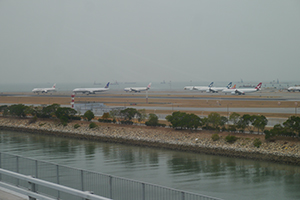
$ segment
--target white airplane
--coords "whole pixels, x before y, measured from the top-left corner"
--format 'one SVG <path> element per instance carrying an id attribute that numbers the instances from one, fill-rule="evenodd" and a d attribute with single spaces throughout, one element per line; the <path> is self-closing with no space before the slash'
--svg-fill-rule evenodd
<path id="1" fill-rule="evenodd" d="M 184 90 L 197 90 L 202 92 L 207 91 L 205 92 L 209 92 L 209 89 L 213 86 L 213 82 L 212 82 L 207 86 L 186 86 L 185 85 Z"/>
<path id="2" fill-rule="evenodd" d="M 219 91 L 223 91 L 224 89 L 228 89 L 232 86 L 232 82 L 231 82 L 225 87 L 210 87 L 208 92 L 207 90 L 207 92 L 218 93 Z"/>
<path id="3" fill-rule="evenodd" d="M 300 86 L 291 86 L 293 87 L 289 87 L 288 90 L 287 88 L 288 92 L 292 92 L 299 91 L 300 93 Z"/>
<path id="4" fill-rule="evenodd" d="M 42 93 L 55 92 L 56 90 L 55 86 L 57 85 L 55 84 L 51 87 L 53 88 L 35 88 L 31 91 L 34 93 L 39 93 L 37 94 Z"/>
<path id="5" fill-rule="evenodd" d="M 224 90 L 221 91 L 224 93 L 230 93 L 234 92 L 235 95 L 236 85 L 236 83 L 233 87 L 224 89 Z"/>
<path id="6" fill-rule="evenodd" d="M 254 88 L 250 88 L 252 89 L 246 88 L 237 89 L 230 94 L 246 95 L 244 94 L 246 93 L 256 92 L 261 89 L 262 82 L 261 84 L 261 82 Z"/>
<path id="7" fill-rule="evenodd" d="M 75 93 L 80 93 L 95 94 L 97 92 L 104 92 L 109 90 L 109 86 L 110 82 L 108 82 L 104 88 L 77 88 L 72 91 Z"/>
<path id="8" fill-rule="evenodd" d="M 146 91 L 150 89 L 151 85 L 151 83 L 149 83 L 147 87 L 132 87 L 124 88 L 124 91 L 129 92 L 137 92 Z"/>

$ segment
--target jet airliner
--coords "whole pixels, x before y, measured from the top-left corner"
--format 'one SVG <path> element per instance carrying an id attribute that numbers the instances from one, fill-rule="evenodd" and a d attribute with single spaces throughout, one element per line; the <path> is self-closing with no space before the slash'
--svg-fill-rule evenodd
<path id="1" fill-rule="evenodd" d="M 299 91 L 300 93 L 300 86 L 291 86 L 293 87 L 289 87 L 288 90 L 287 88 L 288 92 L 292 92 Z"/>
<path id="2" fill-rule="evenodd" d="M 98 92 L 104 92 L 109 90 L 109 86 L 110 82 L 108 82 L 104 88 L 77 88 L 72 91 L 75 93 L 81 93 L 94 94 Z"/>
<path id="3" fill-rule="evenodd" d="M 208 90 L 213 86 L 213 82 L 212 82 L 207 86 L 186 86 L 185 85 L 184 90 L 197 90 L 202 92 L 206 91 L 210 91 Z"/>
<path id="4" fill-rule="evenodd" d="M 245 93 L 247 93 L 256 92 L 260 90 L 261 88 L 262 83 L 261 82 L 254 88 L 249 88 L 251 89 L 247 88 L 231 89 L 223 90 L 224 93 L 229 92 L 231 92 L 231 94 L 245 95 Z"/>
<path id="5" fill-rule="evenodd" d="M 55 92 L 56 90 L 56 84 L 55 84 L 51 87 L 53 88 L 35 88 L 31 91 L 34 93 L 39 93 L 37 94 L 42 93 Z"/>
<path id="6" fill-rule="evenodd" d="M 124 91 L 129 92 L 137 92 L 146 91 L 150 89 L 151 85 L 151 83 L 149 83 L 147 87 L 130 87 L 124 88 Z"/>
<path id="7" fill-rule="evenodd" d="M 232 82 L 231 82 L 225 87 L 210 87 L 208 91 L 207 89 L 207 92 L 218 93 L 219 91 L 223 91 L 224 89 L 228 89 L 232 86 Z"/>

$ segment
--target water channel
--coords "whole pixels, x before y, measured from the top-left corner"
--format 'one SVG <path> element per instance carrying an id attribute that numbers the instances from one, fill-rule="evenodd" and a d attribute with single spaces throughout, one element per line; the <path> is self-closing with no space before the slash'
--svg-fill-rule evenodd
<path id="1" fill-rule="evenodd" d="M 227 200 L 243 199 L 247 200 L 260 199 L 300 199 L 300 166 L 288 165 L 274 163 L 209 155 L 187 152 L 174 151 L 163 149 L 134 146 L 119 144 L 88 141 L 66 138 L 55 137 L 26 133 L 7 131 L 0 131 L 0 151 L 64 165 L 113 175 L 142 181 L 161 185 L 169 187 L 226 199 Z"/>

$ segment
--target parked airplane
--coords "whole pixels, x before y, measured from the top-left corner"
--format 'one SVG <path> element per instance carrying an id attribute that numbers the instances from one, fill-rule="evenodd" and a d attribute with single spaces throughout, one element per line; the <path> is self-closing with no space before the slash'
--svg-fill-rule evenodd
<path id="1" fill-rule="evenodd" d="M 75 93 L 80 93 L 95 94 L 97 92 L 103 92 L 109 90 L 109 86 L 110 82 L 108 82 L 104 88 L 77 88 L 72 91 Z"/>
<path id="2" fill-rule="evenodd" d="M 234 92 L 235 95 L 236 85 L 236 83 L 233 87 L 224 89 L 224 90 L 221 91 L 224 93 L 230 93 Z"/>
<path id="3" fill-rule="evenodd" d="M 288 90 L 287 88 L 288 92 L 292 92 L 299 91 L 300 93 L 300 86 L 291 86 L 293 87 L 289 87 Z"/>
<path id="4" fill-rule="evenodd" d="M 51 87 L 53 88 L 35 88 L 31 91 L 34 93 L 39 93 L 37 94 L 41 93 L 54 92 L 56 91 L 55 85 L 56 87 L 56 84 L 55 84 Z"/>
<path id="5" fill-rule="evenodd" d="M 231 82 L 225 87 L 210 87 L 208 91 L 206 92 L 218 93 L 219 91 L 223 91 L 224 89 L 228 89 L 232 86 L 232 82 Z"/>
<path id="6" fill-rule="evenodd" d="M 197 90 L 202 92 L 207 91 L 207 93 L 212 86 L 213 86 L 213 82 L 212 82 L 207 86 L 186 86 L 185 85 L 184 90 Z"/>
<path id="7" fill-rule="evenodd" d="M 124 91 L 129 92 L 137 92 L 146 91 L 150 89 L 151 85 L 151 83 L 149 83 L 147 87 L 130 87 L 124 88 Z"/>
<path id="8" fill-rule="evenodd" d="M 261 82 L 254 88 L 250 88 L 252 89 L 247 88 L 243 88 L 237 89 L 233 92 L 232 93 L 232 94 L 245 95 L 245 93 L 248 93 L 255 92 L 261 89 L 262 82 L 261 84 Z"/>

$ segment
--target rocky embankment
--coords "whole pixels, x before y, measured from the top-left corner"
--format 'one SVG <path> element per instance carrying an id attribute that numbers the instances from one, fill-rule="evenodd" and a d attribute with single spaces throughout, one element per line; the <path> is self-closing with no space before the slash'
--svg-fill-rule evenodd
<path id="1" fill-rule="evenodd" d="M 78 128 L 74 128 L 74 123 L 70 123 L 64 127 L 59 122 L 53 121 L 39 121 L 31 123 L 29 119 L 0 118 L 0 129 L 4 130 L 14 130 L 30 132 L 41 134 L 45 134 L 64 137 L 72 137 L 82 139 L 99 140 L 97 141 L 124 143 L 135 145 L 139 145 L 172 149 L 176 150 L 189 151 L 233 157 L 245 158 L 271 161 L 292 164 L 300 164 L 300 141 L 284 141 L 278 140 L 275 142 L 267 142 L 264 140 L 264 136 L 260 135 L 237 134 L 238 140 L 232 144 L 227 143 L 224 139 L 229 133 L 217 133 L 220 135 L 220 139 L 216 141 L 211 140 L 211 135 L 216 132 L 204 131 L 178 131 L 168 128 L 158 128 L 135 126 L 128 126 L 102 123 L 96 128 L 90 129 L 87 122 L 76 122 L 81 126 Z M 263 142 L 259 148 L 254 147 L 253 142 L 255 138 L 259 138 Z"/>

